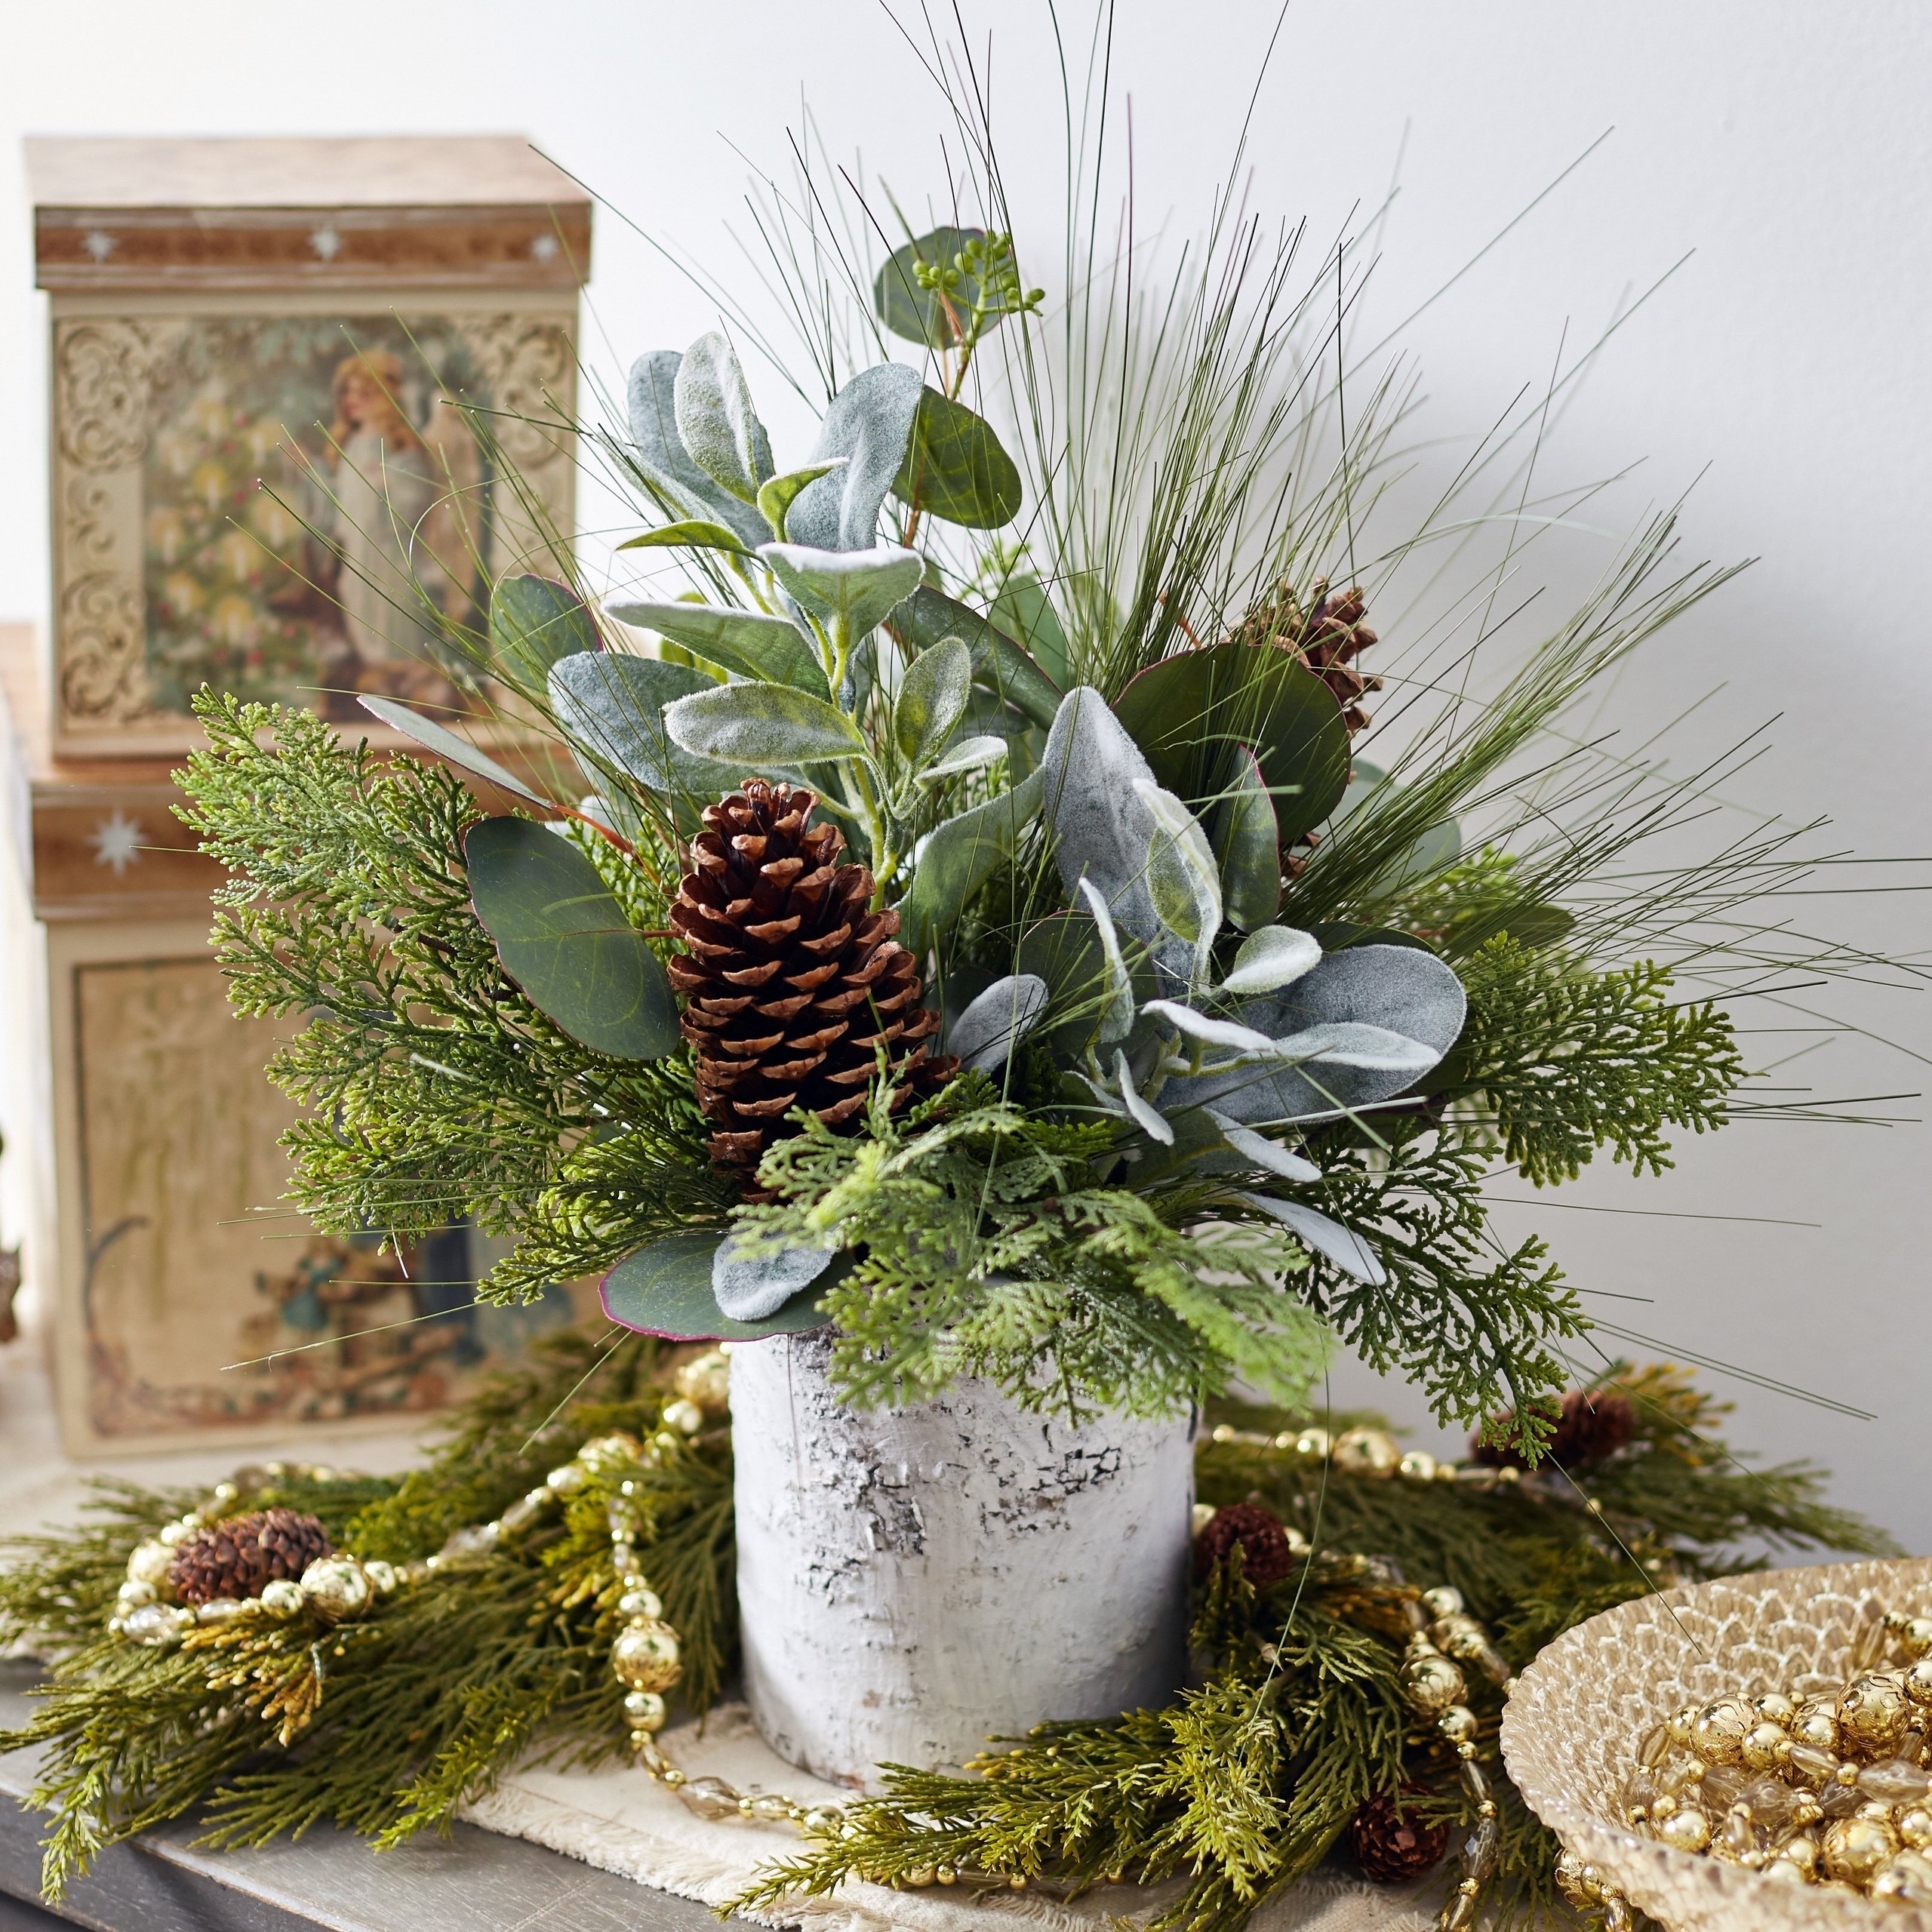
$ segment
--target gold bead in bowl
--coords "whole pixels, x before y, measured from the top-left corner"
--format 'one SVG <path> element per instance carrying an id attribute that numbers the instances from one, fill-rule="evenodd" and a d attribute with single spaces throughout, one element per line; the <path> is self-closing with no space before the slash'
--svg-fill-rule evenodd
<path id="1" fill-rule="evenodd" d="M 1854 1679 L 1840 1697 L 1835 1714 L 1840 1736 L 1849 1748 L 1866 1755 L 1889 1755 L 1898 1745 L 1910 1719 L 1911 1710 L 1901 1672 L 1869 1672 Z"/>

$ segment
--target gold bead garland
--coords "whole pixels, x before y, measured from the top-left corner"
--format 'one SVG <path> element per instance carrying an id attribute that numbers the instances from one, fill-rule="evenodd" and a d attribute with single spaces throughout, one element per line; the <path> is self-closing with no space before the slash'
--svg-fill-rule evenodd
<path id="1" fill-rule="evenodd" d="M 1761 1872 L 1768 1879 L 1921 1907 L 1932 1906 L 1932 1618 L 1890 1611 L 1878 1620 L 1852 1660 L 1854 1675 L 1835 1690 L 1724 1694 L 1702 1706 L 1687 1706 L 1644 1735 L 1621 1798 L 1625 1821 L 1663 1844 Z M 1597 1903 L 1611 1888 L 1600 1874 L 1565 1854 L 1557 1875 L 1572 1897 Z"/>

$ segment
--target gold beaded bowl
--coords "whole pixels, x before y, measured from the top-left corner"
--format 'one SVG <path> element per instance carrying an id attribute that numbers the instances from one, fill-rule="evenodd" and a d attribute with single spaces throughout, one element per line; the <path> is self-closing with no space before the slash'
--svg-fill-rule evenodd
<path id="1" fill-rule="evenodd" d="M 1643 1741 L 1688 1704 L 1704 1705 L 1724 1696 L 1836 1694 L 1883 1642 L 1886 1613 L 1932 1609 L 1932 1558 L 1833 1564 L 1742 1576 L 1668 1591 L 1599 1614 L 1555 1640 L 1524 1671 L 1504 1711 L 1500 1745 L 1511 1777 L 1527 1803 L 1576 1857 L 1672 1932 L 1774 1932 L 1774 1928 L 1890 1927 L 1896 1932 L 1932 1932 L 1932 1911 L 1897 1900 L 1880 1903 L 1841 1887 L 1798 1883 L 1720 1858 L 1690 1853 L 1641 1834 L 1625 1821 L 1622 1801 Z"/>

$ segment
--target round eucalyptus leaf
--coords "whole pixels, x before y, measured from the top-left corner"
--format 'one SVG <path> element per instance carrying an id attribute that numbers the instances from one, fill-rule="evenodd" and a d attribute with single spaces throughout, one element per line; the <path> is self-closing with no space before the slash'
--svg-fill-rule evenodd
<path id="1" fill-rule="evenodd" d="M 918 266 L 937 266 L 950 264 L 970 242 L 984 239 L 984 230 L 942 226 L 901 246 L 881 268 L 874 281 L 875 310 L 881 322 L 895 334 L 937 349 L 949 349 L 958 340 L 958 333 L 937 291 L 921 286 L 916 272 Z M 966 276 L 950 298 L 956 308 L 971 309 L 980 291 L 976 280 Z"/>
<path id="2" fill-rule="evenodd" d="M 613 1058 L 643 1060 L 659 1058 L 674 1050 L 679 1039 L 675 1003 L 665 970 L 585 854 L 542 824 L 527 818 L 488 818 L 470 827 L 464 843 L 472 903 L 506 972 L 535 1006 L 571 1038 Z"/>
<path id="3" fill-rule="evenodd" d="M 894 493 L 908 505 L 949 522 L 968 528 L 994 529 L 1012 521 L 1023 506 L 1020 474 L 990 425 L 977 413 L 927 386 L 922 392 L 906 460 L 894 481 Z"/>
<path id="4" fill-rule="evenodd" d="M 591 611 L 570 586 L 544 576 L 525 574 L 507 576 L 498 581 L 491 595 L 488 625 L 493 657 L 509 681 L 523 688 L 540 688 L 551 666 L 566 656 L 598 650 L 601 641 Z"/>
<path id="5" fill-rule="evenodd" d="M 611 1321 L 634 1331 L 673 1340 L 752 1340 L 780 1334 L 798 1333 L 824 1326 L 827 1319 L 817 1306 L 827 1283 L 816 1280 L 765 1318 L 737 1321 L 721 1312 L 712 1287 L 714 1257 L 721 1238 L 713 1232 L 668 1236 L 624 1259 L 604 1278 L 599 1293 L 604 1310 Z"/>

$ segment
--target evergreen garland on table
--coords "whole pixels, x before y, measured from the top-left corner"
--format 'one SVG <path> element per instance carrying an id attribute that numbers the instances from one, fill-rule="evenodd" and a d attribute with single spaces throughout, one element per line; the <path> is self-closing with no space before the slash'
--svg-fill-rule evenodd
<path id="1" fill-rule="evenodd" d="M 46 1747 L 36 1801 L 54 1812 L 45 1881 L 56 1897 L 106 1845 L 200 1806 L 212 1845 L 246 1845 L 328 1820 L 389 1845 L 447 1820 L 519 1760 L 591 1766 L 626 1755 L 626 1722 L 610 1680 L 610 1647 L 623 1620 L 609 1564 L 613 1506 L 628 1512 L 645 1574 L 681 1641 L 685 1705 L 700 1713 L 719 1697 L 735 1658 L 729 1432 L 715 1426 L 682 1434 L 660 1346 L 634 1338 L 609 1349 L 574 1333 L 546 1343 L 543 1370 L 496 1380 L 464 1408 L 430 1463 L 399 1479 L 280 1469 L 241 1472 L 224 1500 L 107 1482 L 83 1526 L 20 1541 L 0 1580 L 0 1639 L 29 1644 L 52 1664 L 43 1712 L 0 1748 Z M 1717 1407 L 1672 1370 L 1614 1372 L 1634 1407 L 1631 1439 L 1574 1476 L 1472 1470 L 1472 1481 L 1406 1480 L 1354 1450 L 1373 1417 L 1334 1441 L 1292 1411 L 1223 1403 L 1211 1413 L 1195 1460 L 1202 1503 L 1279 1519 L 1295 1560 L 1257 1587 L 1238 1534 L 1206 1544 L 1192 1638 L 1201 1684 L 1165 1709 L 1046 1727 L 988 1758 L 978 1778 L 894 1767 L 885 1796 L 849 1807 L 844 1836 L 808 1838 L 741 1903 L 770 1902 L 859 1874 L 891 1883 L 950 1864 L 992 1882 L 1017 1873 L 1066 1891 L 1121 1878 L 1183 1881 L 1161 1924 L 1234 1932 L 1257 1903 L 1295 1882 L 1328 1854 L 1365 1800 L 1413 1786 L 1417 1816 L 1466 1823 L 1468 1808 L 1432 1731 L 1418 1733 L 1398 1675 L 1403 1610 L 1422 1585 L 1455 1587 L 1518 1666 L 1562 1629 L 1660 1581 L 1714 1574 L 1772 1546 L 1887 1552 L 1883 1536 L 1819 1500 L 1820 1474 L 1804 1463 L 1749 1472 L 1709 1434 Z M 458 1551 L 356 1621 L 236 1620 L 152 1648 L 109 1632 L 133 1546 L 195 1504 L 213 1521 L 279 1507 L 316 1518 L 337 1548 L 400 1567 Z M 1499 1905 L 1547 1900 L 1555 1848 L 1493 1761 L 1497 1693 L 1472 1690 L 1504 1832 Z M 653 1445 L 649 1458 L 620 1455 L 568 1494 L 562 1516 L 481 1548 L 461 1533 L 497 1518 L 585 1441 L 616 1431 Z"/>

